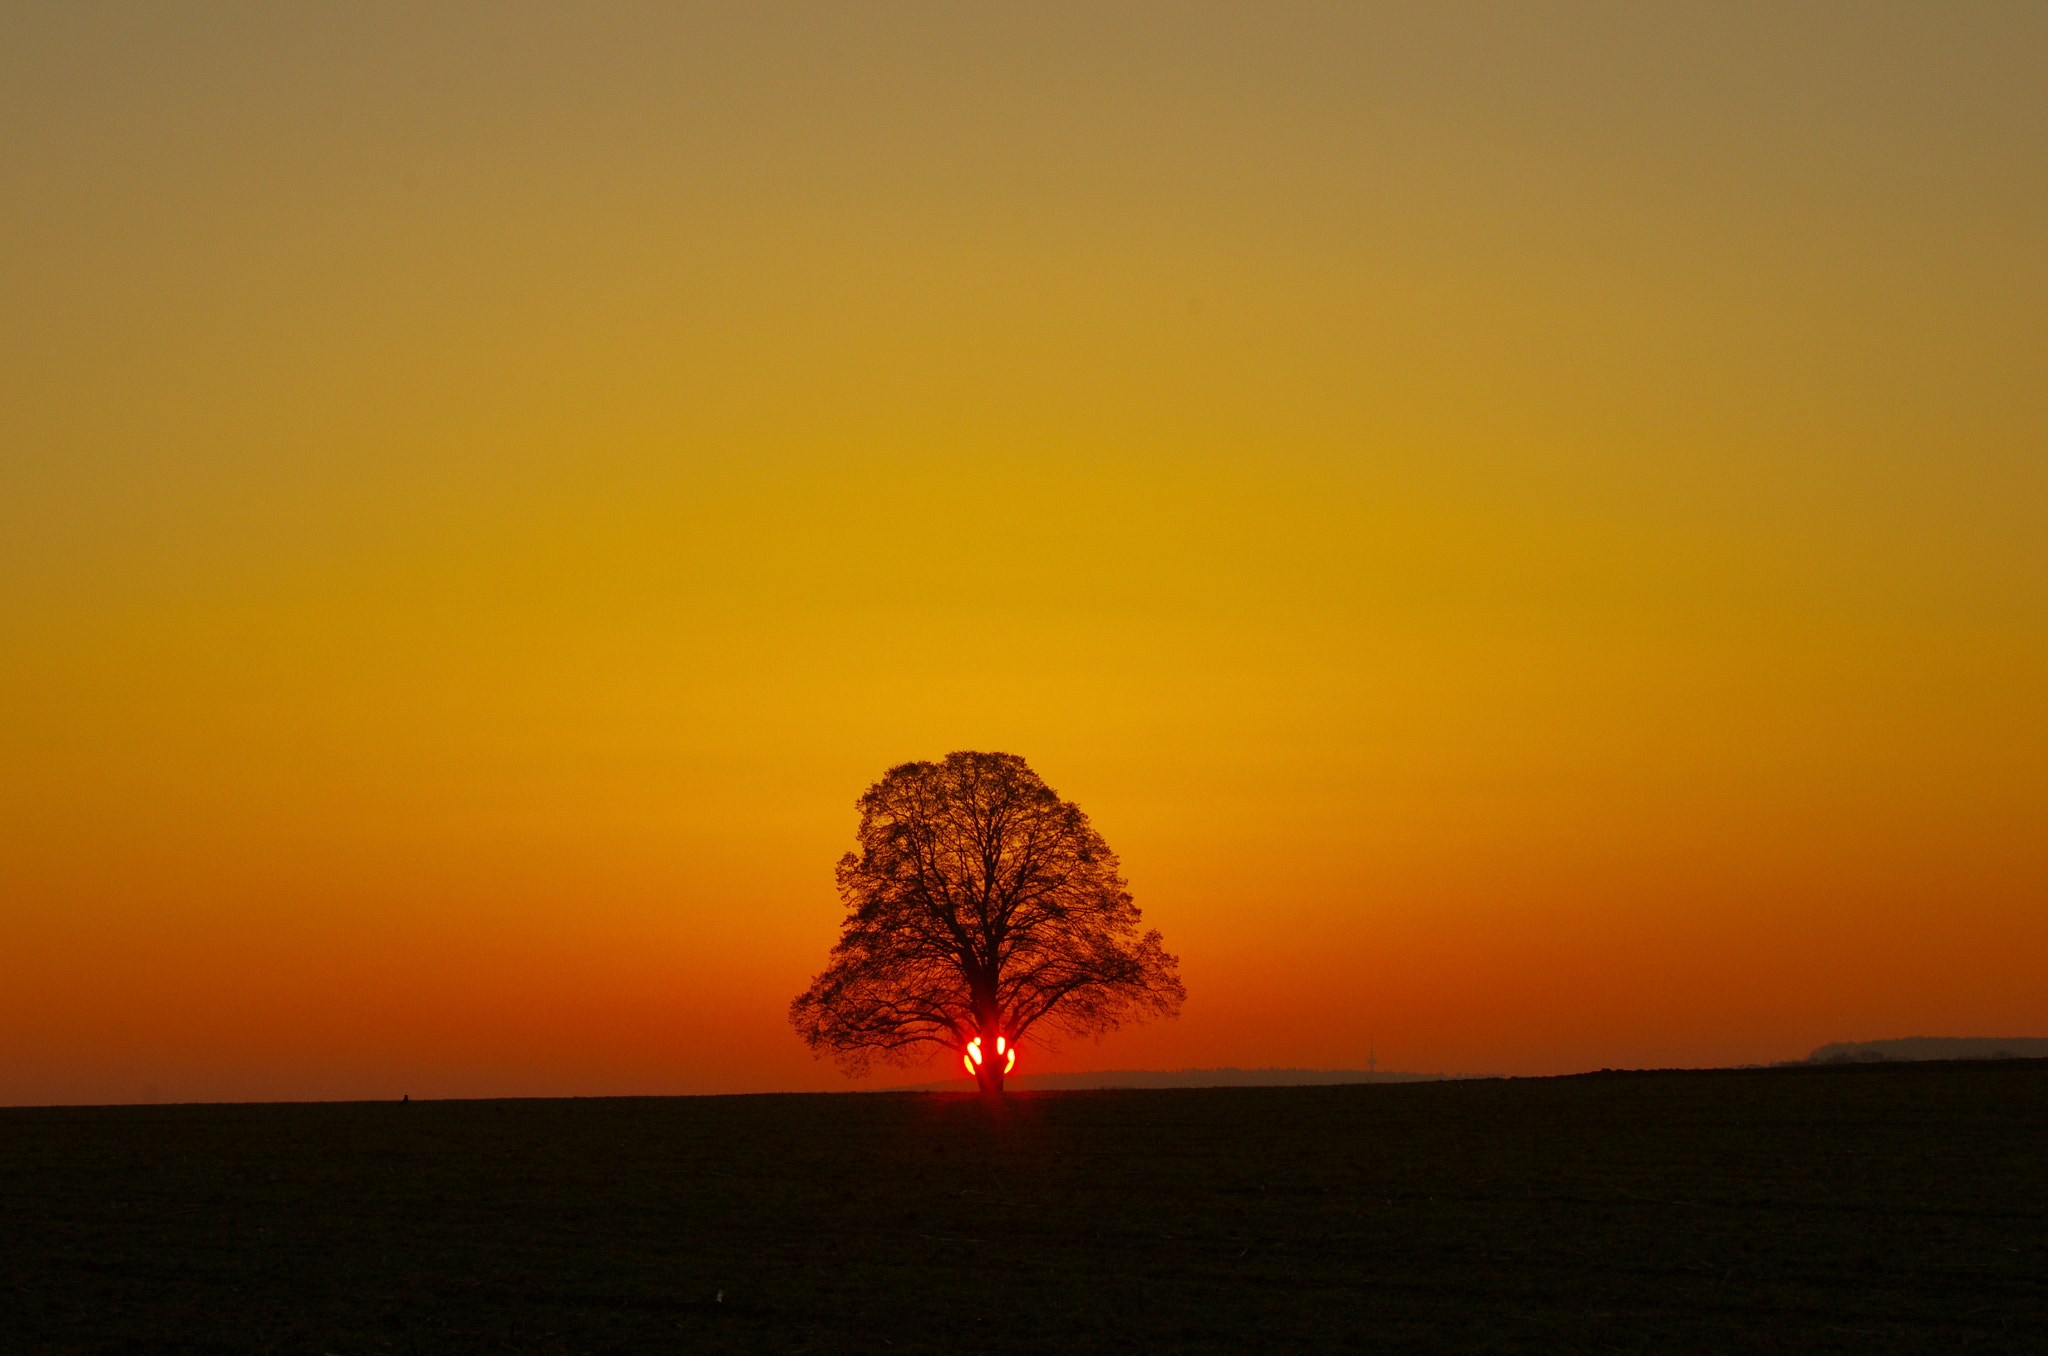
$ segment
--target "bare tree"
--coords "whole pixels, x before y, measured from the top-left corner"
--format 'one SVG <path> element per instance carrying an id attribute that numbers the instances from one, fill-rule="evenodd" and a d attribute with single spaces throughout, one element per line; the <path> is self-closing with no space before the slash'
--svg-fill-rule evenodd
<path id="1" fill-rule="evenodd" d="M 1140 915 L 1109 847 L 1077 806 L 1062 800 L 1016 754 L 955 752 L 940 762 L 911 762 L 893 768 L 860 798 L 859 850 L 840 859 L 836 882 L 848 910 L 830 964 L 791 1005 L 790 1019 L 814 1052 L 833 1055 L 850 1076 L 866 1072 L 875 1060 L 909 1065 L 937 1046 L 960 1052 L 984 1092 L 999 1093 L 1018 1041 L 1035 1030 L 1067 1036 L 1098 1035 L 1134 1018 L 1176 1015 L 1186 993 L 1158 931 L 1139 932 Z"/>

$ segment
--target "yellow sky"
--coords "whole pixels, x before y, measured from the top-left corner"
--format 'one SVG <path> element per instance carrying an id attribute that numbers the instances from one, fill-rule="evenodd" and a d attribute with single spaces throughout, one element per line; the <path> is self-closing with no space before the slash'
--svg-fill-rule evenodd
<path id="1" fill-rule="evenodd" d="M 0 759 L 0 1101 L 838 1087 L 782 1019 L 835 934 L 830 864 L 851 842 L 854 797 L 892 763 L 969 747 L 1017 751 L 1096 818 L 1190 983 L 1182 1021 L 1025 1061 L 1035 1067 L 1359 1065 L 1512 1071 L 1791 1058 L 1830 1038 L 2048 1032 L 2048 343 L 2048 20 L 2037 5 L 1735 6 L 502 7 L 98 11 L 20 4 L 0 20 Z"/>

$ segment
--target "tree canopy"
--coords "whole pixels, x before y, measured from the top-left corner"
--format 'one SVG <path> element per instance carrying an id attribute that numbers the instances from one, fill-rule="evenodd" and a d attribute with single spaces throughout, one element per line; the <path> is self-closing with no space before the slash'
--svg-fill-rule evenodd
<path id="1" fill-rule="evenodd" d="M 1186 993 L 1158 930 L 1140 932 L 1140 918 L 1114 854 L 1077 805 L 1060 799 L 1019 755 L 955 751 L 940 762 L 909 762 L 891 769 L 859 798 L 858 849 L 839 860 L 836 883 L 848 911 L 829 964 L 791 1004 L 791 1021 L 814 1052 L 833 1055 L 851 1076 L 866 1072 L 876 1060 L 907 1065 L 941 1047 L 962 1053 L 979 1040 L 977 1080 L 985 1091 L 1001 1091 L 1004 1061 L 993 1057 L 1026 1036 L 1097 1036 L 1133 1019 L 1176 1015 Z"/>

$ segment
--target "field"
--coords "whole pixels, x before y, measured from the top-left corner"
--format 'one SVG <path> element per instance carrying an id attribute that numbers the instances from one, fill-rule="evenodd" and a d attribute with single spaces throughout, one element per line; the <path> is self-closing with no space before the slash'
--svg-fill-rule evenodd
<path id="1" fill-rule="evenodd" d="M 944 1352 L 1077 1351 L 2048 1351 L 2048 1060 L 1291 1088 L 1042 1093 L 1015 1097 L 999 1121 L 971 1097 L 915 1094 L 600 1100 L 10 1109 L 0 1114 L 0 1352 L 399 1353 L 673 1351 Z"/>

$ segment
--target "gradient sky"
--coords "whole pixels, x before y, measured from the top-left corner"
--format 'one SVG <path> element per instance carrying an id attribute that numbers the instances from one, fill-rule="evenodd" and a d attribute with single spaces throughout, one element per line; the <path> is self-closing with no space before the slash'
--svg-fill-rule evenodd
<path id="1" fill-rule="evenodd" d="M 0 1102 L 742 1091 L 847 1086 L 793 1037 L 784 1012 L 837 935 L 831 864 L 852 842 L 855 797 L 892 763 L 968 748 L 1016 751 L 1094 816 L 1190 986 L 1183 1019 L 1024 1059 L 1021 1069 L 1359 1064 L 1514 1073 L 1790 1059 L 1829 1039 L 2048 1032 L 2048 7 L 2024 4 L 498 6 L 14 4 L 0 23 Z"/>

